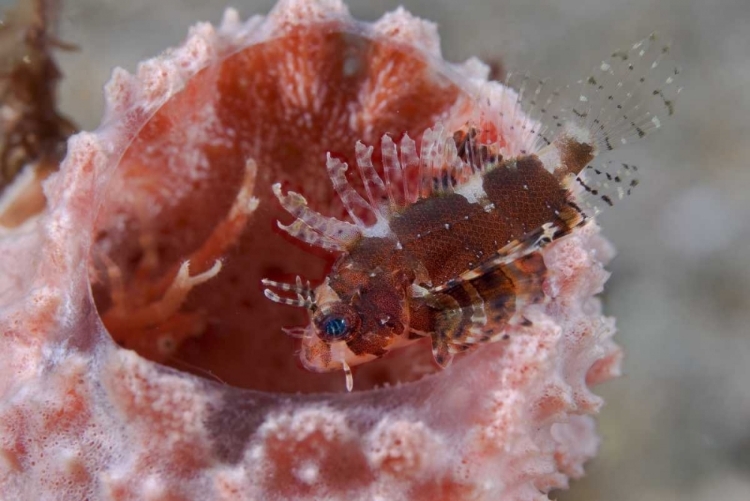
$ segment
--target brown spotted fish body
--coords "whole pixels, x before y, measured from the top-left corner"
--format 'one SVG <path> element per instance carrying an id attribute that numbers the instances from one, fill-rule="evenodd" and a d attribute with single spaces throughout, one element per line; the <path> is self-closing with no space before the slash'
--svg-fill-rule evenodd
<path id="1" fill-rule="evenodd" d="M 661 119 L 672 114 L 678 70 L 661 61 L 668 51 L 652 36 L 604 60 L 595 73 L 576 87 L 548 91 L 545 85 L 522 76 L 519 91 L 505 90 L 518 107 L 501 116 L 470 121 L 454 132 L 439 124 L 425 131 L 419 145 L 405 134 L 396 142 L 389 134 L 382 137 L 379 154 L 373 155 L 374 148 L 356 143 L 356 161 L 364 189 L 362 195 L 347 182 L 347 164 L 328 154 L 327 167 L 332 183 L 352 221 L 340 221 L 312 211 L 302 196 L 293 192 L 283 194 L 278 183 L 273 188 L 280 203 L 296 220 L 279 227 L 301 241 L 340 254 L 324 282 L 315 288 L 299 279 L 293 285 L 264 279 L 266 297 L 276 302 L 307 308 L 311 319 L 308 326 L 288 331 L 302 338 L 301 360 L 312 371 L 345 370 L 349 390 L 352 384 L 350 367 L 381 357 L 392 350 L 425 337 L 431 338 L 434 357 L 439 366 L 446 367 L 454 355 L 483 343 L 505 338 L 508 325 L 529 322 L 521 313 L 524 306 L 546 300 L 542 287 L 547 272 L 539 249 L 585 224 L 599 209 L 626 195 L 636 183 L 634 165 L 610 162 L 597 166 L 590 164 L 596 157 L 660 127 Z M 500 137 L 511 133 L 523 139 L 511 151 Z"/>

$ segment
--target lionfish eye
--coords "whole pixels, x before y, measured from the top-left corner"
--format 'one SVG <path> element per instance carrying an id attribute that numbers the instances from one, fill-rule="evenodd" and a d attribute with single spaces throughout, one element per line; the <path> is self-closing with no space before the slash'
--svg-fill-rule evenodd
<path id="1" fill-rule="evenodd" d="M 339 338 L 345 336 L 348 332 L 349 326 L 345 318 L 339 317 L 331 317 L 326 319 L 323 323 L 323 330 L 325 334 L 332 338 Z"/>
<path id="2" fill-rule="evenodd" d="M 315 321 L 319 337 L 324 341 L 330 343 L 343 341 L 347 341 L 350 337 L 356 333 L 360 323 L 360 318 L 356 311 L 349 305 L 342 303 L 338 303 L 329 308 L 326 308 L 325 312 L 320 311 L 316 316 Z"/>

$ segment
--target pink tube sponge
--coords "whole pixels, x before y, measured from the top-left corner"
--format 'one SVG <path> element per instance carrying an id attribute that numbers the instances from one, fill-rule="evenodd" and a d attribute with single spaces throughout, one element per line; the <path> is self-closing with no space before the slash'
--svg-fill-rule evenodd
<path id="1" fill-rule="evenodd" d="M 136 76 L 117 69 L 106 88 L 107 112 L 99 129 L 74 135 L 60 170 L 44 185 L 48 203 L 45 213 L 0 236 L 0 395 L 0 492 L 2 499 L 223 500 L 252 499 L 537 500 L 582 474 L 582 464 L 595 454 L 597 442 L 592 418 L 602 403 L 588 388 L 617 375 L 621 354 L 612 340 L 613 321 L 603 316 L 598 298 L 613 251 L 592 223 L 547 247 L 542 255 L 550 274 L 544 286 L 550 301 L 524 312 L 533 325 L 513 327 L 509 342 L 484 345 L 436 374 L 429 350 L 420 343 L 356 371 L 355 393 L 344 393 L 341 374 L 313 374 L 296 365 L 293 344 L 280 328 L 301 323 L 296 310 L 264 301 L 259 279 L 283 269 L 321 277 L 329 260 L 296 247 L 274 229 L 274 221 L 285 216 L 274 200 L 270 184 L 281 181 L 302 187 L 311 205 L 339 212 L 324 168 L 327 151 L 352 159 L 356 140 L 375 144 L 384 133 L 418 136 L 436 121 L 460 124 L 479 113 L 488 116 L 506 106 L 482 62 L 451 65 L 441 60 L 435 26 L 398 9 L 370 25 L 352 20 L 342 2 L 285 0 L 268 15 L 241 22 L 228 10 L 220 27 L 197 24 L 184 44 L 140 65 Z M 214 373 L 222 384 L 182 371 L 186 367 L 197 374 Z M 473 98 L 481 87 L 491 97 L 486 105 Z M 520 139 L 498 130 L 498 138 L 510 144 Z"/>

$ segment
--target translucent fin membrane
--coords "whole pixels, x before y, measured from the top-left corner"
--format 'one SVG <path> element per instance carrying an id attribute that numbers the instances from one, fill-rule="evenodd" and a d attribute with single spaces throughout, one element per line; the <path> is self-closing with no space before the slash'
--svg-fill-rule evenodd
<path id="1" fill-rule="evenodd" d="M 676 82 L 680 72 L 678 68 L 665 60 L 670 50 L 668 45 L 660 43 L 655 34 L 633 45 L 630 49 L 614 52 L 609 59 L 602 62 L 598 69 L 585 80 L 579 82 L 580 95 L 577 103 L 572 107 L 571 112 L 592 130 L 597 146 L 608 151 L 625 144 L 631 139 L 643 137 L 652 130 L 660 128 L 662 120 L 673 115 L 675 100 L 681 89 Z"/>
<path id="2" fill-rule="evenodd" d="M 586 78 L 566 87 L 550 89 L 546 81 L 532 79 L 527 75 L 521 76 L 518 97 L 519 102 L 527 111 L 528 118 L 519 122 L 521 128 L 536 139 L 530 151 L 535 152 L 552 143 L 567 125 L 588 131 L 598 152 L 610 151 L 634 139 L 643 137 L 653 130 L 660 128 L 662 120 L 674 114 L 675 99 L 682 89 L 678 85 L 679 68 L 665 59 L 670 49 L 668 45 L 660 43 L 656 35 L 652 35 L 632 45 L 629 49 L 616 51 L 606 59 Z M 532 125 L 537 121 L 541 124 L 540 130 L 535 130 Z M 513 84 L 512 77 L 508 83 Z"/>
<path id="3" fill-rule="evenodd" d="M 670 47 L 653 34 L 626 49 L 613 52 L 610 57 L 602 61 L 589 76 L 572 85 L 563 88 L 550 86 L 547 81 L 532 78 L 529 74 L 508 76 L 508 87 L 517 87 L 516 100 L 517 107 L 500 118 L 506 129 L 520 131 L 524 151 L 537 154 L 549 170 L 555 173 L 568 188 L 581 187 L 587 204 L 599 210 L 614 203 L 618 199 L 628 194 L 638 181 L 633 177 L 636 170 L 628 163 L 607 161 L 591 164 L 595 158 L 645 136 L 657 129 L 674 113 L 676 99 L 682 89 L 678 84 L 679 68 L 668 61 Z"/>
<path id="4" fill-rule="evenodd" d="M 620 200 L 630 195 L 632 191 L 639 183 L 637 176 L 638 167 L 632 164 L 609 161 L 601 165 L 595 164 L 589 164 L 583 172 L 575 180 L 582 190 L 579 195 L 579 199 L 591 215 L 596 215 L 605 207 L 612 207 Z"/>

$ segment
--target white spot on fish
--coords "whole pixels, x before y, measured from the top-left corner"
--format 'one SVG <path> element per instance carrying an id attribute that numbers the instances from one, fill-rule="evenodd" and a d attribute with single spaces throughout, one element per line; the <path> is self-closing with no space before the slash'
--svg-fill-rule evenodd
<path id="1" fill-rule="evenodd" d="M 483 179 L 480 173 L 471 176 L 468 181 L 458 186 L 454 190 L 454 192 L 464 197 L 471 204 L 480 203 L 482 199 L 486 199 L 487 195 L 483 188 Z"/>

